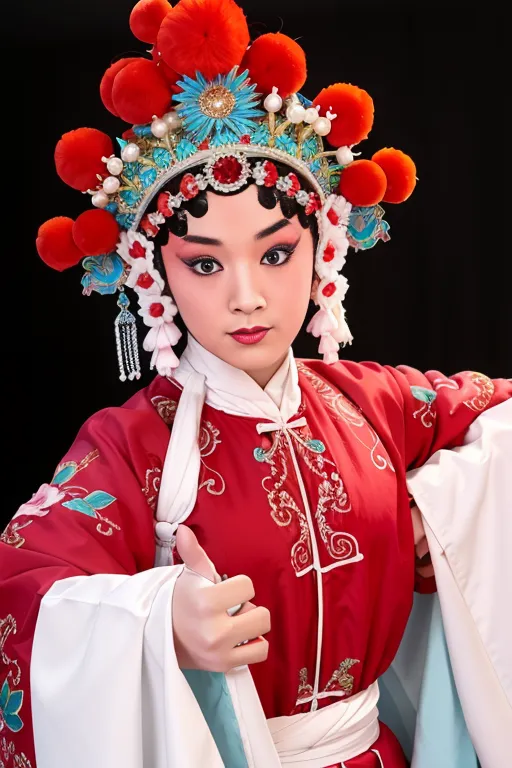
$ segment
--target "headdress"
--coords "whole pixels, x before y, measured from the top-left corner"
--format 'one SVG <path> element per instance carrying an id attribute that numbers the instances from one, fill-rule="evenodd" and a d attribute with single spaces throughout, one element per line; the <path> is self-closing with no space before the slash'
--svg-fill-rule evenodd
<path id="1" fill-rule="evenodd" d="M 316 300 L 318 308 L 307 329 L 320 340 L 319 350 L 326 362 L 337 361 L 339 346 L 352 342 L 342 303 L 349 283 L 341 273 L 349 247 L 366 249 L 390 237 L 381 202 L 399 203 L 410 197 L 416 182 L 416 170 L 412 159 L 397 149 L 382 148 L 370 159 L 354 159 L 353 148 L 369 135 L 374 120 L 373 101 L 366 91 L 345 82 L 328 86 L 310 102 L 300 92 L 306 80 L 306 58 L 301 46 L 283 34 L 264 34 L 251 43 L 245 16 L 233 0 L 181 0 L 174 8 L 165 0 L 140 0 L 130 13 L 130 28 L 136 37 L 152 46 L 150 57 L 121 58 L 109 67 L 99 83 L 104 107 L 131 126 L 118 140 L 119 156 L 107 134 L 90 127 L 64 133 L 55 150 L 56 172 L 70 187 L 89 193 L 92 207 L 73 220 L 61 216 L 41 225 L 36 242 L 40 257 L 59 271 L 83 261 L 83 293 L 118 294 L 120 312 L 115 325 L 121 379 L 141 376 L 134 323 L 124 286 L 134 289 L 139 299 L 139 313 L 150 328 L 143 345 L 152 355 L 152 366 L 166 376 L 179 364 L 172 348 L 181 335 L 172 319 L 178 310 L 170 297 L 163 294 L 164 282 L 153 262 L 154 236 L 184 202 L 208 187 L 223 193 L 240 189 L 250 178 L 258 185 L 277 188 L 318 219 L 319 236 L 314 265 L 319 282 Z M 182 177 L 177 195 L 162 190 L 177 175 Z M 282 163 L 292 169 L 284 177 L 278 173 Z"/>

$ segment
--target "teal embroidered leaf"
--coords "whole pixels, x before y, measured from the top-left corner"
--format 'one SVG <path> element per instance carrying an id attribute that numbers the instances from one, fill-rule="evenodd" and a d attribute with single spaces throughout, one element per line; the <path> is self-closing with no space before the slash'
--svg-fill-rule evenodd
<path id="1" fill-rule="evenodd" d="M 312 439 L 307 441 L 307 446 L 313 451 L 317 453 L 321 453 L 325 452 L 325 446 L 320 440 L 316 439 Z"/>
<path id="2" fill-rule="evenodd" d="M 412 386 L 410 387 L 412 395 L 418 400 L 430 404 L 435 400 L 437 396 L 436 392 L 423 387 L 417 386 Z"/>
<path id="3" fill-rule="evenodd" d="M 96 510 L 104 509 L 111 504 L 116 501 L 115 497 L 103 491 L 95 491 L 85 497 L 84 501 L 88 503 L 92 507 Z"/>
<path id="4" fill-rule="evenodd" d="M 9 696 L 7 703 L 4 709 L 4 715 L 16 715 L 20 711 L 23 701 L 23 691 L 12 691 Z"/>
<path id="5" fill-rule="evenodd" d="M 255 447 L 253 454 L 255 459 L 259 462 L 264 462 L 265 460 L 265 454 L 264 450 L 260 447 L 256 448 Z"/>
<path id="6" fill-rule="evenodd" d="M 21 708 L 23 701 L 23 691 L 10 691 L 9 685 L 6 678 L 2 687 L 0 694 L 0 708 L 5 725 L 13 732 L 18 732 L 23 727 L 23 723 L 18 714 Z"/>
<path id="7" fill-rule="evenodd" d="M 51 484 L 59 486 L 68 481 L 76 474 L 77 468 L 77 464 L 73 462 L 63 467 L 60 469 L 58 468 L 56 473 L 52 480 Z"/>
<path id="8" fill-rule="evenodd" d="M 62 504 L 62 506 L 67 508 L 81 513 L 91 517 L 97 517 L 95 509 L 83 499 L 76 498 Z"/>
<path id="9" fill-rule="evenodd" d="M 17 714 L 13 715 L 7 715 L 7 713 L 4 717 L 6 725 L 11 731 L 15 733 L 20 731 L 23 727 L 23 722 Z"/>
<path id="10" fill-rule="evenodd" d="M 5 707 L 10 692 L 8 683 L 7 679 L 6 679 L 3 684 L 2 688 L 0 692 L 0 709 L 3 711 Z"/>

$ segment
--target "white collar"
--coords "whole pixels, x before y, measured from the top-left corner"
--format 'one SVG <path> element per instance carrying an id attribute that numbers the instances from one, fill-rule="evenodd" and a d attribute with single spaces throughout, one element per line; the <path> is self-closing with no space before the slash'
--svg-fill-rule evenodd
<path id="1" fill-rule="evenodd" d="M 217 409 L 231 414 L 286 422 L 298 411 L 301 399 L 296 362 L 291 348 L 279 369 L 263 389 L 245 372 L 223 361 L 208 351 L 189 335 L 188 344 L 181 358 L 179 367 L 175 370 L 173 378 L 179 382 L 184 389 L 193 374 L 201 375 L 204 380 L 206 403 Z"/>
<path id="2" fill-rule="evenodd" d="M 291 347 L 288 352 L 286 359 L 263 390 L 248 374 L 228 364 L 209 352 L 189 335 L 188 344 L 173 377 L 183 388 L 176 412 L 163 469 L 156 516 L 158 521 L 156 526 L 157 546 L 155 565 L 167 565 L 172 563 L 172 543 L 175 532 L 179 524 L 184 522 L 194 507 L 197 496 L 201 459 L 199 445 L 202 410 L 205 402 L 215 408 L 230 414 L 268 420 L 263 424 L 257 424 L 257 432 L 281 429 L 299 409 L 301 398 L 297 368 Z M 299 422 L 293 422 L 290 426 L 296 426 Z"/>

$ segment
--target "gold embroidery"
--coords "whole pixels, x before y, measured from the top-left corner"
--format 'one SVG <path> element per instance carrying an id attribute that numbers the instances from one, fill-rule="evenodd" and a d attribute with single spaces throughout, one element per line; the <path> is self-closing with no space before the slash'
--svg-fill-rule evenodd
<path id="1" fill-rule="evenodd" d="M 142 490 L 149 506 L 153 512 L 156 510 L 157 501 L 161 483 L 162 469 L 159 465 L 160 461 L 157 456 L 151 456 L 149 457 L 152 461 L 153 466 L 149 469 L 146 470 L 145 485 Z"/>
<path id="2" fill-rule="evenodd" d="M 301 441 L 297 441 L 298 450 L 310 470 L 323 480 L 318 487 L 318 501 L 315 516 L 321 537 L 330 556 L 336 560 L 345 560 L 360 556 L 357 540 L 352 535 L 345 532 L 334 531 L 326 521 L 326 512 L 341 513 L 347 513 L 351 511 L 352 507 L 343 483 L 336 466 L 332 461 L 320 454 L 310 452 Z"/>
<path id="3" fill-rule="evenodd" d="M 25 539 L 19 534 L 19 531 L 29 526 L 33 521 L 31 520 L 27 520 L 23 523 L 18 520 L 11 520 L 10 522 L 0 536 L 0 541 L 15 548 L 19 548 L 25 543 Z"/>
<path id="4" fill-rule="evenodd" d="M 0 657 L 7 670 L 7 677 L 12 677 L 12 685 L 15 686 L 19 684 L 21 677 L 21 670 L 17 660 L 11 660 L 4 651 L 10 633 L 15 634 L 17 630 L 15 618 L 9 613 L 5 618 L 0 620 Z M 12 666 L 14 670 L 7 669 L 11 666 Z"/>
<path id="5" fill-rule="evenodd" d="M 206 487 L 208 493 L 215 495 L 220 495 L 224 493 L 225 489 L 225 483 L 224 479 L 219 472 L 209 467 L 204 460 L 204 458 L 212 455 L 216 448 L 216 446 L 222 442 L 219 438 L 220 432 L 211 422 L 207 421 L 201 423 L 199 439 L 199 444 L 201 463 L 206 470 L 215 476 L 206 479 L 199 485 L 198 490 L 204 487 Z M 215 487 L 218 480 L 219 482 L 219 488 Z"/>
<path id="6" fill-rule="evenodd" d="M 487 407 L 492 398 L 495 389 L 493 381 L 485 375 L 477 372 L 468 372 L 471 380 L 477 390 L 477 394 L 473 398 L 464 401 L 464 405 L 476 412 L 481 412 Z"/>
<path id="7" fill-rule="evenodd" d="M 349 696 L 352 692 L 354 684 L 354 675 L 349 674 L 348 670 L 360 661 L 356 659 L 348 658 L 341 662 L 338 668 L 334 672 L 324 689 L 324 693 L 330 693 L 336 691 L 341 691 L 345 696 Z"/>
<path id="8" fill-rule="evenodd" d="M 19 754 L 15 754 L 15 746 L 13 741 L 7 742 L 7 738 L 3 737 L 1 743 L 2 754 L 5 762 L 0 758 L 0 768 L 8 768 L 9 762 L 12 756 L 14 760 L 13 764 L 14 768 L 33 768 L 30 761 L 23 752 Z"/>
<path id="9" fill-rule="evenodd" d="M 151 402 L 166 425 L 170 426 L 174 422 L 177 406 L 177 401 L 161 396 L 156 396 L 151 398 Z"/>
<path id="10" fill-rule="evenodd" d="M 298 371 L 303 374 L 326 403 L 328 408 L 337 418 L 347 424 L 352 433 L 359 443 L 369 450 L 372 463 L 379 470 L 389 469 L 394 472 L 394 468 L 389 457 L 377 453 L 378 448 L 382 445 L 380 439 L 363 415 L 341 392 L 337 392 L 315 373 L 301 362 L 297 362 Z M 371 446 L 364 438 L 366 433 L 372 440 Z"/>
<path id="11" fill-rule="evenodd" d="M 5 651 L 5 646 L 10 635 L 16 633 L 17 629 L 16 622 L 11 613 L 4 618 L 0 620 L 0 657 L 7 674 L 0 684 L 0 688 L 2 695 L 2 704 L 0 708 L 0 731 L 4 730 L 18 732 L 24 727 L 20 714 L 23 705 L 24 693 L 21 689 L 14 690 L 21 680 L 21 669 L 17 660 L 11 659 Z M 13 741 L 8 742 L 4 735 L 1 744 L 2 752 L 5 763 L 0 759 L 0 768 L 6 768 L 12 757 L 15 768 L 31 768 L 31 764 L 24 753 L 15 755 L 15 746 Z"/>
<path id="12" fill-rule="evenodd" d="M 333 673 L 323 690 L 315 697 L 313 688 L 308 682 L 308 671 L 306 667 L 302 668 L 299 673 L 299 685 L 295 708 L 310 702 L 315 698 L 327 698 L 330 696 L 345 697 L 352 695 L 354 684 L 354 676 L 347 671 L 356 664 L 360 663 L 358 659 L 346 658 Z"/>
<path id="13" fill-rule="evenodd" d="M 305 512 L 294 500 L 287 491 L 283 490 L 283 486 L 288 476 L 287 458 L 284 446 L 284 436 L 281 432 L 274 435 L 272 448 L 265 455 L 265 460 L 270 466 L 270 476 L 266 476 L 262 481 L 262 485 L 267 494 L 268 501 L 271 508 L 272 519 L 281 527 L 288 527 L 294 518 L 298 521 L 300 530 L 300 538 L 293 546 L 291 552 L 291 563 L 297 574 L 312 565 L 312 553 L 309 529 Z"/>
<path id="14" fill-rule="evenodd" d="M 299 683 L 297 704 L 301 698 L 305 698 L 313 695 L 313 687 L 307 682 L 308 676 L 308 671 L 306 667 L 303 667 L 299 673 Z"/>

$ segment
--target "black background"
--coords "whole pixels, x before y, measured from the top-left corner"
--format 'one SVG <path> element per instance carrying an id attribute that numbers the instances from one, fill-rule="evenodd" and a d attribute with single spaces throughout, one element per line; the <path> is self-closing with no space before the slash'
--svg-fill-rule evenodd
<path id="1" fill-rule="evenodd" d="M 466 369 L 482 371 L 491 376 L 511 376 L 509 247 L 510 207 L 504 191 L 504 110 L 509 89 L 503 66 L 508 57 L 501 31 L 506 23 L 495 2 L 471 8 L 469 3 L 385 2 L 325 0 L 248 0 L 243 3 L 253 34 L 280 30 L 299 40 L 308 57 L 309 74 L 303 93 L 312 99 L 321 88 L 337 81 L 352 82 L 368 90 L 375 102 L 376 120 L 370 138 L 359 147 L 366 158 L 382 146 L 395 146 L 414 156 L 420 181 L 412 198 L 402 206 L 386 206 L 392 239 L 365 253 L 351 254 L 345 271 L 351 286 L 345 303 L 355 342 L 342 355 L 347 358 L 439 370 L 447 374 Z M 84 420 L 97 409 L 122 403 L 142 384 L 121 384 L 117 379 L 113 324 L 117 310 L 113 297 L 81 296 L 80 267 L 59 275 L 40 263 L 33 243 L 40 223 L 55 215 L 77 216 L 89 203 L 57 179 L 53 164 L 53 148 L 62 133 L 82 125 L 100 128 L 114 137 L 126 128 L 102 107 L 97 86 L 110 61 L 149 48 L 132 37 L 127 23 L 133 0 L 90 0 L 86 4 L 53 0 L 10 7 L 12 12 L 23 16 L 3 25 L 4 79 L 14 90 L 10 98 L 4 93 L 4 148 L 13 166 L 3 177 L 5 198 L 3 251 L 4 347 L 4 458 L 6 495 L 2 514 L 5 520 L 50 476 Z M 294 346 L 298 356 L 316 356 L 316 342 L 302 332 Z M 152 379 L 146 367 L 142 385 Z"/>

